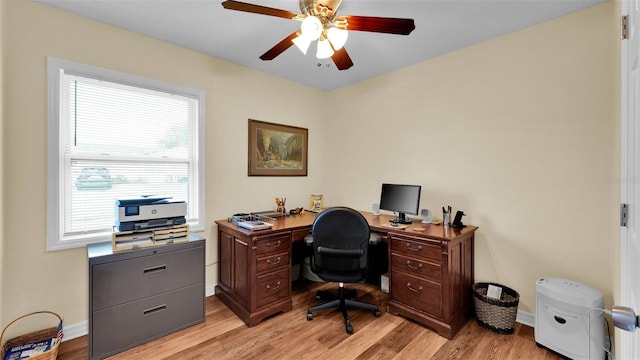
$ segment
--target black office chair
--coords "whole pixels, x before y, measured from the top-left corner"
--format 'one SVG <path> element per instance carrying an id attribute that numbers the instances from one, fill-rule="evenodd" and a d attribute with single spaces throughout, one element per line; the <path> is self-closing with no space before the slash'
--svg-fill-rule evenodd
<path id="1" fill-rule="evenodd" d="M 347 298 L 344 287 L 344 283 L 353 283 L 360 282 L 365 279 L 367 271 L 370 230 L 367 220 L 358 212 L 346 207 L 334 207 L 325 210 L 316 216 L 312 229 L 313 241 L 312 245 L 311 268 L 322 280 L 329 282 L 339 282 L 338 294 L 337 299 L 309 308 L 307 314 L 307 320 L 312 320 L 314 312 L 336 307 L 341 311 L 344 318 L 347 333 L 352 335 L 353 329 L 347 313 L 347 308 L 358 308 L 373 311 L 375 316 L 379 317 L 381 313 L 376 305 L 361 302 Z"/>

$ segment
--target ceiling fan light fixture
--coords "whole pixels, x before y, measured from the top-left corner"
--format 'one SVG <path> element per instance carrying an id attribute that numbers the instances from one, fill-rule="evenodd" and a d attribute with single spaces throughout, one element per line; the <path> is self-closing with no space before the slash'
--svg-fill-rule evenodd
<path id="1" fill-rule="evenodd" d="M 222 0 L 222 6 L 226 9 L 277 17 L 301 22 L 300 29 L 288 35 L 259 57 L 262 61 L 272 60 L 294 45 L 294 44 L 306 55 L 311 42 L 317 41 L 316 56 L 320 59 L 326 59 L 330 57 L 338 70 L 347 70 L 353 66 L 353 62 L 344 47 L 350 31 L 359 31 L 403 35 L 409 35 L 415 28 L 415 23 L 413 19 L 354 15 L 338 16 L 338 10 L 343 0 L 299 0 L 300 13 L 245 2 L 238 0 Z"/>
<path id="2" fill-rule="evenodd" d="M 342 48 L 345 44 L 347 40 L 348 36 L 348 31 L 346 30 L 335 27 L 332 27 L 327 30 L 327 36 L 332 45 L 334 50 L 338 50 Z"/>
<path id="3" fill-rule="evenodd" d="M 319 59 L 325 59 L 331 57 L 334 53 L 334 51 L 328 39 L 323 39 L 318 41 L 317 46 L 317 50 L 316 57 Z"/>
<path id="4" fill-rule="evenodd" d="M 302 21 L 301 28 L 302 35 L 310 39 L 310 41 L 316 40 L 322 35 L 323 27 L 322 23 L 318 17 L 314 16 L 308 16 Z"/>
<path id="5" fill-rule="evenodd" d="M 297 37 L 292 40 L 292 41 L 300 50 L 304 55 L 306 55 L 309 47 L 312 41 L 313 40 L 301 34 Z"/>

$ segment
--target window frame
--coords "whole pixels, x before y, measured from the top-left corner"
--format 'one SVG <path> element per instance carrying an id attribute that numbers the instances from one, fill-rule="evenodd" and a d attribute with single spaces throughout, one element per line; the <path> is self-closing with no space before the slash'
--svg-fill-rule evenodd
<path id="1" fill-rule="evenodd" d="M 197 108 L 198 117 L 193 126 L 193 132 L 191 141 L 196 143 L 193 156 L 193 160 L 197 169 L 197 176 L 193 179 L 194 183 L 197 215 L 194 219 L 187 219 L 190 226 L 190 231 L 204 231 L 205 211 L 205 143 L 204 139 L 205 129 L 205 90 L 193 88 L 98 67 L 52 57 L 47 57 L 47 194 L 46 247 L 47 251 L 53 251 L 80 247 L 99 242 L 112 241 L 112 231 L 96 232 L 68 235 L 64 234 L 65 185 L 62 180 L 64 176 L 65 166 L 64 145 L 61 140 L 61 129 L 65 122 L 60 122 L 60 84 L 62 72 L 131 86 L 165 92 L 195 98 L 198 102 Z"/>

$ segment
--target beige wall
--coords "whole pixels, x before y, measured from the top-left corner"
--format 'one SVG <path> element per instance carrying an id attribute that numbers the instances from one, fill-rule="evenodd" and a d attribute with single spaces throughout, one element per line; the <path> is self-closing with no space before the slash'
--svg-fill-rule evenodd
<path id="1" fill-rule="evenodd" d="M 619 240 L 611 214 L 615 209 L 612 199 L 619 175 L 612 166 L 620 157 L 611 140 L 617 137 L 618 99 L 613 97 L 619 86 L 618 35 L 612 25 L 614 6 L 609 3 L 517 32 L 333 92 L 329 96 L 338 113 L 350 114 L 347 118 L 332 119 L 331 142 L 349 144 L 346 153 L 339 147 L 327 147 L 327 167 L 334 174 L 328 181 L 326 202 L 368 209 L 377 201 L 381 182 L 417 183 L 423 186 L 421 206 L 440 214 L 443 204 L 465 212 L 464 222 L 479 226 L 475 249 L 476 281 L 497 281 L 516 290 L 521 294 L 520 311 L 535 312 L 535 281 L 541 277 L 568 277 L 600 289 L 608 302 L 612 295 L 612 275 L 618 268 L 612 264 L 613 246 Z"/>
<path id="2" fill-rule="evenodd" d="M 588 283 L 612 298 L 612 279 L 618 279 L 611 249 L 618 238 L 612 214 L 617 198 L 616 165 L 620 158 L 614 146 L 619 112 L 617 108 L 618 62 L 613 4 L 605 4 L 345 88 L 327 93 L 29 2 L 5 2 L 1 32 L 5 38 L 3 61 L 5 94 L 4 143 L 4 201 L 4 283 L 0 304 L 4 321 L 41 307 L 63 313 L 67 325 L 87 320 L 87 261 L 84 249 L 45 252 L 46 160 L 46 55 L 204 89 L 207 95 L 206 150 L 207 285 L 216 283 L 214 221 L 239 211 L 271 208 L 274 196 L 286 194 L 292 206 L 306 205 L 310 193 L 324 193 L 328 205 L 343 204 L 366 210 L 378 200 L 381 181 L 423 184 L 422 206 L 437 210 L 446 203 L 469 214 L 463 220 L 479 226 L 476 245 L 476 281 L 493 280 L 515 288 L 521 295 L 521 311 L 534 312 L 534 281 L 541 276 L 564 276 Z M 246 177 L 247 118 L 309 127 L 309 176 L 301 178 Z M 307 112 L 320 96 L 335 107 L 331 119 Z M 45 281 L 43 274 L 55 272 L 59 281 Z"/>
<path id="3" fill-rule="evenodd" d="M 5 62 L 6 110 L 5 132 L 11 135 L 4 138 L 8 150 L 3 171 L 11 176 L 5 178 L 5 197 L 2 209 L 7 210 L 4 235 L 5 267 L 8 271 L 2 293 L 4 321 L 37 309 L 48 309 L 61 313 L 67 325 L 87 320 L 88 302 L 87 258 L 84 248 L 52 252 L 45 252 L 46 195 L 46 57 L 51 56 L 206 90 L 206 194 L 207 282 L 210 286 L 215 280 L 216 243 L 213 221 L 240 211 L 274 208 L 274 196 L 287 195 L 289 204 L 306 204 L 310 192 L 320 189 L 323 158 L 322 143 L 318 142 L 324 130 L 314 116 L 302 116 L 323 93 L 319 91 L 181 48 L 26 1 L 5 3 L 6 20 L 2 25 L 2 34 L 7 34 Z M 307 127 L 311 134 L 309 141 L 309 176 L 302 178 L 247 178 L 247 124 L 249 118 Z M 56 274 L 57 281 L 50 281 L 49 274 Z"/>

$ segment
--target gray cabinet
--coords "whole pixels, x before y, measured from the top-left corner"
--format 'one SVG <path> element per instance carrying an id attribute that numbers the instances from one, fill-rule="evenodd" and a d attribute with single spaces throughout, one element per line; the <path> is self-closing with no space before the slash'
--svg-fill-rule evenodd
<path id="1" fill-rule="evenodd" d="M 118 252 L 113 252 L 111 243 L 92 244 L 87 247 L 89 263 L 89 323 L 88 346 L 90 359 L 101 359 L 204 321 L 205 316 L 204 267 L 205 240 L 192 234 L 189 242 L 179 243 Z"/>

